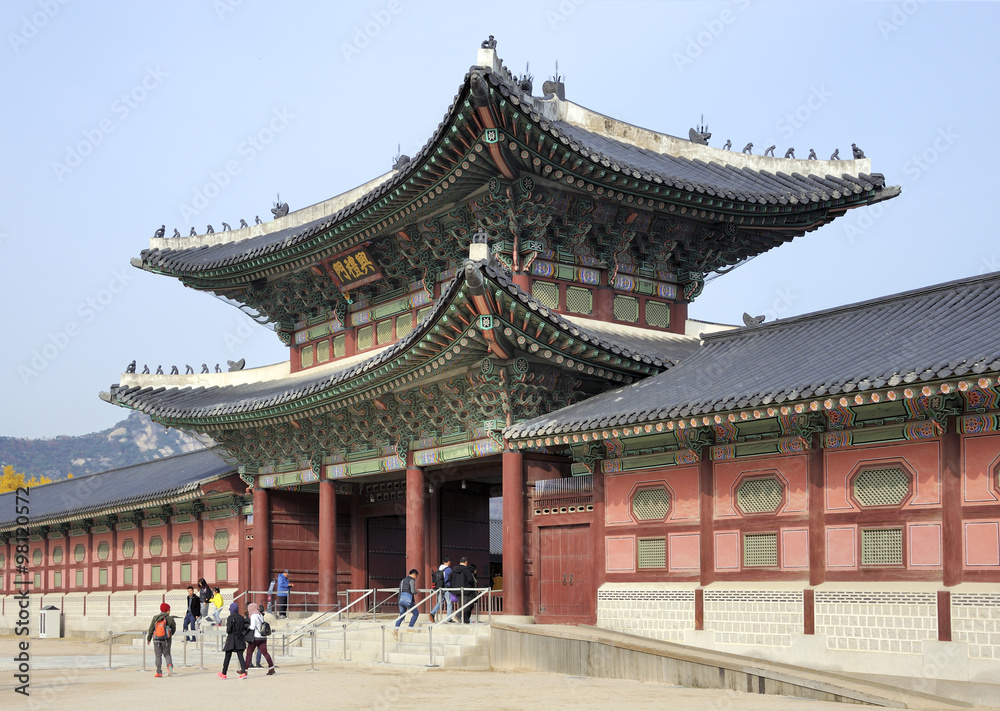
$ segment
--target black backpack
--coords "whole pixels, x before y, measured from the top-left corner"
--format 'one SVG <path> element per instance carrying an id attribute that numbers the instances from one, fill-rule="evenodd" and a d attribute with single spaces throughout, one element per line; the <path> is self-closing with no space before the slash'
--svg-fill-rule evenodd
<path id="1" fill-rule="evenodd" d="M 432 572 L 431 579 L 431 584 L 433 589 L 441 589 L 446 587 L 445 582 L 445 574 L 443 570 L 437 570 Z"/>

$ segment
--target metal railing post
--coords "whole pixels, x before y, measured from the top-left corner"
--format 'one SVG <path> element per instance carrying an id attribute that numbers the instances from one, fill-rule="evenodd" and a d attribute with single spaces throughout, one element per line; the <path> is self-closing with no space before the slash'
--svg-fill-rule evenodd
<path id="1" fill-rule="evenodd" d="M 148 645 L 144 643 L 140 646 L 142 646 L 142 667 L 140 671 L 144 672 L 148 670 L 146 670 L 146 649 Z"/>
<path id="2" fill-rule="evenodd" d="M 343 651 L 341 661 L 347 661 L 347 624 L 342 625 L 343 639 Z"/>
<path id="3" fill-rule="evenodd" d="M 207 668 L 204 667 L 204 631 L 199 629 L 198 638 L 199 642 L 200 658 L 200 664 L 199 669 L 203 670 Z"/>
<path id="4" fill-rule="evenodd" d="M 184 640 L 183 651 L 183 665 L 185 668 L 188 667 L 187 660 L 187 654 L 188 640 L 186 636 Z"/>
<path id="5" fill-rule="evenodd" d="M 315 663 L 316 641 L 316 630 L 311 628 L 310 633 L 311 650 L 310 655 L 310 667 L 309 671 L 315 671 Z"/>
<path id="6" fill-rule="evenodd" d="M 113 637 L 113 633 L 111 629 L 109 629 L 109 648 L 108 653 L 109 655 L 108 660 L 108 665 L 107 670 L 112 670 L 112 659 Z"/>
<path id="7" fill-rule="evenodd" d="M 381 662 L 382 664 L 386 663 L 386 642 L 385 637 L 386 625 L 381 625 Z"/>
<path id="8" fill-rule="evenodd" d="M 428 626 L 429 642 L 429 662 L 428 667 L 436 668 L 438 665 L 435 664 L 433 645 L 433 625 Z"/>

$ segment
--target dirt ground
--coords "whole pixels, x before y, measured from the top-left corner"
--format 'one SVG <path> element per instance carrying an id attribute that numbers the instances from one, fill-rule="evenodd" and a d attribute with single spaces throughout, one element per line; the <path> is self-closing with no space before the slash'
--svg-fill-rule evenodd
<path id="1" fill-rule="evenodd" d="M 794 711 L 846 710 L 845 705 L 800 699 L 687 688 L 629 681 L 585 678 L 535 672 L 479 672 L 376 669 L 325 662 L 317 664 L 317 671 L 309 671 L 309 661 L 276 658 L 277 673 L 269 678 L 255 668 L 247 680 L 239 680 L 233 663 L 227 680 L 218 679 L 222 655 L 206 652 L 206 670 L 197 669 L 198 657 L 189 651 L 187 667 L 181 667 L 181 656 L 176 649 L 174 677 L 153 678 L 151 650 L 147 657 L 147 672 L 139 672 L 141 656 L 125 648 L 115 648 L 111 671 L 107 670 L 108 646 L 79 640 L 30 640 L 31 664 L 29 698 L 15 692 L 17 638 L 0 637 L 0 709 L 27 709 L 101 711 L 149 707 L 172 709 L 193 705 L 221 708 L 283 708 L 298 711 L 333 708 L 394 710 L 407 709 L 438 711 L 442 708 L 485 709 L 558 709 L 586 704 L 593 709 L 639 710 L 685 709 Z"/>

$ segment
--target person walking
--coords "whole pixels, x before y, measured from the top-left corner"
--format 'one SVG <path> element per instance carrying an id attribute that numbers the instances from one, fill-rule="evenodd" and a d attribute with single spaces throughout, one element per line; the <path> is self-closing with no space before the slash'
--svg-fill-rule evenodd
<path id="1" fill-rule="evenodd" d="M 215 626 L 221 626 L 221 621 L 220 616 L 222 607 L 224 603 L 222 594 L 219 587 L 213 587 L 213 596 L 211 600 L 211 603 L 213 607 L 212 614 Z"/>
<path id="2" fill-rule="evenodd" d="M 435 615 L 437 615 L 443 603 L 446 605 L 447 616 L 451 615 L 453 608 L 452 598 L 449 590 L 451 579 L 452 570 L 450 564 L 450 557 L 445 557 L 438 569 L 432 576 L 432 587 L 437 591 L 437 602 L 428 615 L 431 623 L 435 623 Z"/>
<path id="3" fill-rule="evenodd" d="M 250 621 L 250 631 L 248 631 L 248 637 L 251 631 L 253 635 L 252 640 L 247 642 L 246 655 L 244 665 L 244 669 L 249 668 L 253 651 L 257 649 L 261 650 L 263 657 L 267 660 L 269 667 L 266 675 L 275 675 L 275 670 L 274 663 L 267 649 L 267 643 L 266 636 L 262 634 L 261 629 L 264 619 L 259 606 L 255 603 L 248 604 L 248 614 Z"/>
<path id="4" fill-rule="evenodd" d="M 461 557 L 459 565 L 452 570 L 451 581 L 451 587 L 459 596 L 460 603 L 464 608 L 462 617 L 465 624 L 469 624 L 471 617 L 472 605 L 466 605 L 474 594 L 470 592 L 461 592 L 464 590 L 474 589 L 476 586 L 476 578 L 473 570 L 468 564 L 468 557 Z"/>
<path id="5" fill-rule="evenodd" d="M 394 628 L 392 632 L 394 639 L 398 641 L 399 637 L 399 627 L 407 612 L 412 609 L 412 616 L 409 624 L 409 628 L 413 628 L 419 615 L 419 612 L 415 604 L 416 590 L 416 579 L 418 575 L 417 569 L 411 569 L 407 575 L 400 581 L 398 605 L 399 615 L 396 620 Z"/>
<path id="6" fill-rule="evenodd" d="M 229 614 L 226 625 L 227 637 L 223 648 L 225 655 L 222 670 L 218 676 L 226 680 L 231 657 L 235 653 L 239 668 L 239 679 L 247 679 L 247 669 L 244 662 L 243 653 L 246 647 L 245 637 L 247 633 L 247 624 L 245 618 L 239 614 L 238 603 L 234 602 L 229 605 Z"/>
<path id="7" fill-rule="evenodd" d="M 276 590 L 278 605 L 278 619 L 287 617 L 288 599 L 291 584 L 288 577 L 289 572 L 286 568 L 282 573 L 278 575 L 277 580 Z"/>
<path id="8" fill-rule="evenodd" d="M 209 603 L 212 597 L 212 593 L 211 589 L 204 578 L 200 578 L 198 594 L 200 603 L 200 618 L 208 618 Z"/>
<path id="9" fill-rule="evenodd" d="M 187 590 L 188 595 L 187 600 L 187 608 L 183 622 L 183 631 L 191 630 L 196 631 L 201 608 L 199 599 L 194 593 L 194 588 L 188 585 Z M 186 642 L 193 642 L 197 639 L 191 636 L 186 636 Z"/>
<path id="10" fill-rule="evenodd" d="M 169 614 L 170 606 L 165 602 L 160 605 L 160 613 L 154 616 L 147 631 L 147 644 L 153 643 L 155 665 L 156 671 L 154 677 L 159 678 L 163 676 L 161 662 L 165 659 L 167 666 L 167 676 L 172 676 L 173 670 L 171 651 L 171 645 L 172 637 L 176 631 L 176 622 L 173 616 Z"/>

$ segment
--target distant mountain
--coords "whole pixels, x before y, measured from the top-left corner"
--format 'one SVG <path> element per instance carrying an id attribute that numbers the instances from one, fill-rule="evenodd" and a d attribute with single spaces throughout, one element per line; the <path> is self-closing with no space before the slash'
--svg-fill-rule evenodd
<path id="1" fill-rule="evenodd" d="M 75 475 L 108 470 L 204 448 L 202 442 L 176 429 L 168 429 L 154 422 L 146 415 L 133 411 L 126 419 L 104 431 L 78 436 L 61 436 L 45 439 L 0 437 L 0 465 L 11 465 L 28 478 L 45 475 L 54 480 L 64 479 L 69 472 Z"/>

